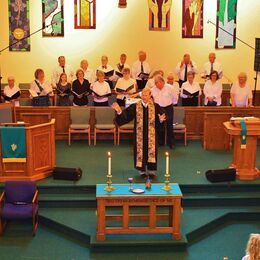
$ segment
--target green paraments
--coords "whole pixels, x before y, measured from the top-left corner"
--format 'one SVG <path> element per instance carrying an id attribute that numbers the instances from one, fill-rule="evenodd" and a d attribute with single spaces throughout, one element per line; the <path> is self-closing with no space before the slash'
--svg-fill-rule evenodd
<path id="1" fill-rule="evenodd" d="M 53 24 L 52 29 L 53 27 L 53 34 L 56 35 L 60 34 L 62 31 L 62 29 L 61 22 L 56 23 L 58 24 Z M 53 21 L 60 21 L 62 20 L 62 16 L 60 11 L 59 13 L 58 13 L 53 17 Z"/>
<path id="2" fill-rule="evenodd" d="M 54 12 L 58 5 L 58 4 L 57 0 L 53 1 L 55 0 L 42 0 L 42 4 L 46 5 L 45 6 L 45 12 L 44 12 L 46 16 L 47 16 L 53 12 Z"/>
<path id="3" fill-rule="evenodd" d="M 237 14 L 236 8 L 237 0 L 223 0 L 219 0 L 219 11 L 217 13 L 218 18 L 219 16 L 219 21 L 223 23 L 221 24 L 224 24 L 224 20 L 226 9 L 226 2 L 228 1 L 228 11 L 227 9 L 228 15 L 228 22 L 231 22 L 229 21 L 234 20 Z"/>

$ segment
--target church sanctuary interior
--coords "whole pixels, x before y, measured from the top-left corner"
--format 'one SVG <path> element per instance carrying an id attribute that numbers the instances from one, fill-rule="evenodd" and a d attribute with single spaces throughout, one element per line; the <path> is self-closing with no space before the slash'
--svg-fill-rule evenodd
<path id="1" fill-rule="evenodd" d="M 0 0 L 0 260 L 79 260 L 83 259 L 168 260 L 260 260 L 260 15 L 260 0 L 250 0 Z"/>

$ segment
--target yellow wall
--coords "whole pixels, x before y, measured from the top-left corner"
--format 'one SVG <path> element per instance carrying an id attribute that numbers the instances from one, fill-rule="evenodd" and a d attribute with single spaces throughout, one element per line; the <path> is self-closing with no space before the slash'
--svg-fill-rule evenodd
<path id="1" fill-rule="evenodd" d="M 135 61 L 138 50 L 143 49 L 148 52 L 148 60 L 153 69 L 161 68 L 166 72 L 172 71 L 185 52 L 189 52 L 200 69 L 206 60 L 208 53 L 215 50 L 215 27 L 207 22 L 209 18 L 212 22 L 216 21 L 216 0 L 204 0 L 204 39 L 181 39 L 182 0 L 173 0 L 171 12 L 171 30 L 167 32 L 152 32 L 148 30 L 148 11 L 147 0 L 128 0 L 128 6 L 125 10 L 117 8 L 118 0 L 97 0 L 97 30 L 74 30 L 73 0 L 65 0 L 65 38 L 42 38 L 41 32 L 31 38 L 31 52 L 25 53 L 19 53 L 4 51 L 0 57 L 4 83 L 8 75 L 14 75 L 18 82 L 30 82 L 33 78 L 34 71 L 38 66 L 44 69 L 48 78 L 50 78 L 51 72 L 57 61 L 58 55 L 66 55 L 67 63 L 72 65 L 74 69 L 78 68 L 81 58 L 88 58 L 91 68 L 96 68 L 99 64 L 101 54 L 108 54 L 112 66 L 118 62 L 118 56 L 122 51 L 128 54 L 128 63 L 131 64 Z M 248 73 L 250 83 L 253 87 L 255 73 L 253 69 L 254 51 L 238 41 L 236 50 L 216 50 L 217 58 L 223 65 L 224 74 L 233 81 L 240 70 Z M 238 0 L 237 36 L 254 47 L 256 37 L 260 37 L 260 0 Z M 8 45 L 8 0 L 0 0 L 0 50 Z M 41 0 L 30 0 L 30 17 L 31 33 L 41 27 Z"/>

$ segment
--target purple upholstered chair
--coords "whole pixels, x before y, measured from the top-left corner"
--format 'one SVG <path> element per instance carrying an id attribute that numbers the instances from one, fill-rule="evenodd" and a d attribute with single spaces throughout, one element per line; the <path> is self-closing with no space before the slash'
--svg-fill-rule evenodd
<path id="1" fill-rule="evenodd" d="M 26 219 L 32 218 L 33 232 L 34 236 L 38 226 L 38 191 L 35 182 L 31 181 L 6 181 L 4 191 L 0 198 L 0 234 L 3 234 L 6 223 L 7 220 L 11 220 Z"/>

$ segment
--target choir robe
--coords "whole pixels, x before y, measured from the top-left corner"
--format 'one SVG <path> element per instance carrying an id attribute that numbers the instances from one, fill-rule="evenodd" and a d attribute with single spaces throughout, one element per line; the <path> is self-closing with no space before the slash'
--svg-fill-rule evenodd
<path id="1" fill-rule="evenodd" d="M 136 122 L 137 122 L 136 117 L 136 104 L 132 104 L 132 105 L 125 109 L 124 109 L 120 115 L 117 115 L 115 121 L 118 126 L 120 126 L 130 122 L 130 121 L 134 120 L 134 166 L 137 170 L 142 171 L 146 171 L 146 165 L 148 170 L 154 171 L 157 169 L 157 159 L 158 145 L 157 130 L 160 123 L 158 114 L 163 114 L 164 112 L 162 108 L 161 108 L 156 104 L 154 104 L 155 108 L 155 144 L 156 162 L 152 163 L 148 162 L 148 125 L 149 121 L 148 112 L 148 107 L 146 107 L 142 105 L 143 109 L 143 157 L 142 164 L 141 168 L 136 166 L 137 156 L 137 147 L 136 140 L 137 130 L 136 132 L 137 127 Z"/>

